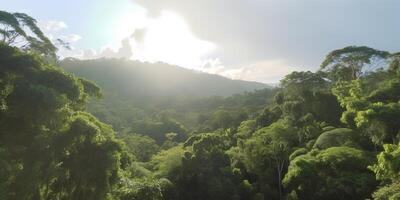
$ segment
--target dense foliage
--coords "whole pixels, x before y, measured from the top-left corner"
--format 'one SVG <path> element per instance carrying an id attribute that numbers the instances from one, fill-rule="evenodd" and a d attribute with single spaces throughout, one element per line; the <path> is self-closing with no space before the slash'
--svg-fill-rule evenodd
<path id="1" fill-rule="evenodd" d="M 357 199 L 395 200 L 400 198 L 400 53 L 391 53 L 366 47 L 349 46 L 329 53 L 318 72 L 293 72 L 285 77 L 278 88 L 261 90 L 225 97 L 211 97 L 203 94 L 189 98 L 202 82 L 187 84 L 188 93 L 166 90 L 151 86 L 142 91 L 131 85 L 134 81 L 151 83 L 151 74 L 140 81 L 138 76 L 129 77 L 128 66 L 142 63 L 121 60 L 65 61 L 63 66 L 77 75 L 68 73 L 48 59 L 47 51 L 55 55 L 56 48 L 48 48 L 43 53 L 34 49 L 36 40 L 32 40 L 20 29 L 21 23 L 36 31 L 36 22 L 26 15 L 1 12 L 0 22 L 13 29 L 0 30 L 4 40 L 0 44 L 0 199 L 11 200 L 102 200 L 220 200 L 224 199 L 241 200 L 311 200 L 315 199 L 340 200 Z M 24 37 L 30 48 L 15 47 L 9 41 L 14 37 Z M 104 89 L 104 100 L 99 100 L 103 95 L 95 83 L 75 75 L 95 80 Z M 204 84 L 199 86 L 199 93 L 205 93 Z M 153 74 L 164 80 L 170 79 L 159 74 Z M 41 42 L 49 42 L 40 34 Z M 107 69 L 109 65 L 124 66 Z M 164 71 L 180 69 L 167 67 Z M 162 91 L 172 94 L 156 94 Z M 110 124 L 99 121 L 96 117 Z"/>
<path id="2" fill-rule="evenodd" d="M 110 126 L 102 123 L 90 114 L 83 111 L 85 103 L 89 96 L 99 92 L 98 88 L 88 81 L 73 76 L 64 72 L 60 69 L 45 62 L 33 54 L 24 53 L 1 42 L 0 47 L 1 107 L 0 116 L 1 182 L 0 189 L 3 199 L 105 199 L 109 194 L 113 185 L 117 182 L 121 163 L 121 143 L 115 139 L 114 133 Z"/>

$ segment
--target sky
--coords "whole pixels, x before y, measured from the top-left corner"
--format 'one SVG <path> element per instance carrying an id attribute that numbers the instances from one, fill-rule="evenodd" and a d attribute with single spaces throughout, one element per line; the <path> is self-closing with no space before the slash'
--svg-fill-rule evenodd
<path id="1" fill-rule="evenodd" d="M 0 0 L 0 9 L 12 12 L 24 12 L 37 19 L 40 27 L 52 39 L 60 38 L 70 43 L 73 50 L 60 49 L 59 55 L 63 57 L 76 57 L 82 59 L 105 57 L 125 58 L 149 62 L 163 62 L 191 69 L 225 76 L 229 78 L 270 83 L 276 83 L 285 75 L 293 71 L 306 70 L 316 71 L 327 52 L 350 45 L 364 45 L 381 50 L 393 52 L 400 51 L 400 1 L 396 0 L 63 0 Z"/>

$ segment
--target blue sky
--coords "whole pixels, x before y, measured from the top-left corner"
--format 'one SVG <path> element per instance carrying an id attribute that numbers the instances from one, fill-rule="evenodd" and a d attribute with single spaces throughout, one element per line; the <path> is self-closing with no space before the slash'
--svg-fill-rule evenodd
<path id="1" fill-rule="evenodd" d="M 104 45 L 112 38 L 113 30 L 113 26 L 120 17 L 128 12 L 137 12 L 141 8 L 129 0 L 66 0 L 62 1 L 46 0 L 3 0 L 1 9 L 14 12 L 26 12 L 38 20 L 48 21 L 53 20 L 65 22 L 68 27 L 68 32 L 78 34 L 82 36 L 85 39 L 77 45 L 83 48 L 99 48 Z"/>
<path id="2" fill-rule="evenodd" d="M 48 34 L 55 38 L 70 39 L 74 50 L 70 52 L 60 51 L 62 56 L 75 56 L 81 58 L 112 57 L 123 57 L 152 62 L 161 61 L 193 69 L 222 75 L 232 78 L 267 82 L 277 82 L 283 75 L 295 70 L 316 70 L 322 59 L 329 51 L 351 45 L 365 45 L 382 50 L 394 52 L 400 51 L 400 11 L 400 1 L 392 0 L 194 0 L 76 0 L 61 1 L 41 0 L 1 0 L 1 9 L 8 11 L 26 12 L 37 19 Z"/>

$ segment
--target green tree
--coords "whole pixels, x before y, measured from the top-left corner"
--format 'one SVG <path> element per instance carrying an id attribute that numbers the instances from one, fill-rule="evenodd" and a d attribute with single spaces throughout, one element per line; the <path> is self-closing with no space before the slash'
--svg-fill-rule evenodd
<path id="1" fill-rule="evenodd" d="M 386 76 L 386 79 L 378 82 L 369 80 L 370 76 L 363 77 L 363 79 L 355 80 L 348 82 L 338 82 L 333 89 L 333 92 L 337 97 L 341 105 L 345 110 L 342 115 L 341 120 L 353 128 L 359 128 L 363 129 L 375 144 L 380 144 L 389 143 L 396 144 L 399 140 L 399 135 L 400 127 L 396 120 L 400 117 L 400 106 L 399 102 L 400 96 L 399 87 L 400 83 L 397 74 L 392 76 Z M 373 80 L 374 76 L 371 76 Z"/>
<path id="2" fill-rule="evenodd" d="M 47 37 L 43 33 L 37 25 L 35 19 L 26 14 L 22 13 L 11 13 L 4 11 L 0 11 L 0 26 L 1 24 L 0 33 L 0 40 L 4 43 L 11 45 L 18 43 L 18 46 L 24 50 L 31 51 L 35 52 L 44 56 L 48 56 L 53 59 L 56 58 L 56 53 L 57 49 Z"/>
<path id="3" fill-rule="evenodd" d="M 326 149 L 332 147 L 346 146 L 355 148 L 364 149 L 370 147 L 370 142 L 363 137 L 360 133 L 351 129 L 345 128 L 335 128 L 335 129 L 323 132 L 317 139 L 314 144 L 313 148 L 322 149 Z"/>
<path id="4" fill-rule="evenodd" d="M 398 53 L 394 53 L 390 55 L 390 58 L 389 71 L 393 73 L 398 74 L 400 73 L 400 52 L 396 52 Z"/>
<path id="5" fill-rule="evenodd" d="M 120 184 L 120 186 L 117 191 L 114 192 L 114 197 L 119 200 L 163 200 L 162 189 L 162 185 L 160 181 L 159 180 L 155 180 L 151 178 L 133 179 L 126 178 L 128 179 L 123 179 Z"/>
<path id="6" fill-rule="evenodd" d="M 184 154 L 184 149 L 182 145 L 176 146 L 169 149 L 160 151 L 160 152 L 151 158 L 150 164 L 152 165 L 152 169 L 154 170 L 154 174 L 159 177 L 172 178 L 174 177 L 172 177 L 181 166 L 182 165 L 182 161 Z"/>
<path id="7" fill-rule="evenodd" d="M 221 128 L 226 129 L 232 126 L 233 118 L 230 112 L 223 110 L 219 110 L 215 112 L 214 112 L 212 117 L 212 125 L 214 129 L 216 129 Z"/>
<path id="8" fill-rule="evenodd" d="M 290 94 L 303 95 L 302 93 L 306 91 L 316 91 L 325 90 L 329 85 L 329 84 L 324 78 L 322 73 L 315 73 L 308 71 L 302 71 L 298 72 L 296 71 L 287 75 L 280 81 L 280 85 L 284 90 L 285 93 Z"/>
<path id="9" fill-rule="evenodd" d="M 289 198 L 296 199 L 306 199 L 311 200 L 315 199 L 338 200 L 357 199 L 362 200 L 369 197 L 377 184 L 373 175 L 366 167 L 373 162 L 373 158 L 371 154 L 360 150 L 348 147 L 332 147 L 321 151 L 314 150 L 304 155 L 300 155 L 292 160 L 289 167 L 288 172 L 285 176 L 283 182 L 285 186 L 289 191 Z"/>
<path id="10" fill-rule="evenodd" d="M 99 96 L 99 89 L 89 81 L 85 81 L 65 72 L 59 68 L 45 62 L 37 55 L 30 53 L 25 53 L 4 43 L 0 43 L 0 97 L 1 101 L 0 118 L 0 149 L 2 153 L 0 176 L 3 181 L 0 185 L 3 199 L 105 199 L 109 195 L 113 185 L 117 180 L 121 165 L 121 143 L 115 139 L 113 130 L 89 114 L 83 111 L 90 95 Z"/>
<path id="11" fill-rule="evenodd" d="M 384 151 L 380 153 L 377 157 L 378 160 L 377 163 L 369 167 L 373 171 L 374 171 L 378 180 L 382 181 L 384 187 L 380 187 L 373 195 L 374 199 L 379 200 L 395 200 L 400 198 L 400 145 L 386 144 L 384 146 Z"/>
<path id="12" fill-rule="evenodd" d="M 332 125 L 336 125 L 340 124 L 339 120 L 342 110 L 335 96 L 330 91 L 331 84 L 327 81 L 321 73 L 314 73 L 307 71 L 309 72 L 293 72 L 281 80 L 282 92 L 281 91 L 279 104 L 283 114 L 283 118 L 291 119 L 294 124 L 298 126 L 304 126 L 313 118 L 318 121 L 328 123 Z M 302 118 L 304 120 L 297 120 Z"/>
<path id="13" fill-rule="evenodd" d="M 174 136 L 175 141 L 180 142 L 184 141 L 187 137 L 187 131 L 185 127 L 180 123 L 168 117 L 162 117 L 161 119 L 157 120 L 152 119 L 148 120 L 148 119 L 137 121 L 134 122 L 131 128 L 131 132 L 143 135 L 146 135 L 152 138 L 156 141 L 158 145 L 162 145 L 168 138 L 166 138 L 166 134 L 172 132 L 177 134 L 175 138 Z"/>
<path id="14" fill-rule="evenodd" d="M 244 163 L 248 171 L 257 175 L 258 177 L 258 182 L 264 195 L 274 199 L 283 199 L 282 180 L 287 168 L 289 161 L 289 156 L 293 150 L 297 145 L 297 130 L 283 121 L 279 121 L 267 127 L 263 128 L 255 132 L 253 136 L 245 142 L 241 150 L 244 156 Z M 275 194 L 274 190 L 277 191 Z"/>
<path id="15" fill-rule="evenodd" d="M 149 161 L 152 156 L 158 152 L 160 147 L 156 144 L 156 141 L 148 136 L 141 135 L 137 134 L 131 134 L 127 133 L 129 134 L 122 134 L 121 139 L 125 142 L 127 149 L 130 153 L 134 155 L 134 156 L 138 161 L 145 162 Z"/>
<path id="16" fill-rule="evenodd" d="M 186 151 L 184 154 L 181 167 L 175 173 L 170 175 L 171 182 L 175 185 L 177 197 L 174 199 L 181 200 L 198 200 L 207 199 L 211 200 L 228 199 L 240 199 L 243 185 L 241 183 L 241 179 L 234 174 L 231 167 L 229 155 L 226 152 L 232 143 L 224 132 L 216 132 L 214 133 L 205 133 L 191 137 L 185 144 Z"/>
<path id="17" fill-rule="evenodd" d="M 325 59 L 320 66 L 322 70 L 328 73 L 328 77 L 335 81 L 343 80 L 348 81 L 357 79 L 367 72 L 373 70 L 373 68 L 380 67 L 375 65 L 375 64 L 379 63 L 380 60 L 385 59 L 391 54 L 387 53 L 389 52 L 376 50 L 372 48 L 364 46 L 349 46 L 344 48 L 335 50 L 331 52 L 327 55 Z"/>

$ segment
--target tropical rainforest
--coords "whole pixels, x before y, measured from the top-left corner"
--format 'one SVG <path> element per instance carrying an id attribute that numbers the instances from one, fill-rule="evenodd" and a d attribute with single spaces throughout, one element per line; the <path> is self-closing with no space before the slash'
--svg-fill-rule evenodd
<path id="1" fill-rule="evenodd" d="M 334 50 L 327 54 L 318 71 L 296 71 L 285 76 L 277 87 L 271 87 L 260 83 L 230 80 L 161 63 L 144 63 L 122 59 L 105 59 L 83 60 L 68 58 L 62 60 L 56 56 L 57 47 L 38 27 L 35 19 L 25 14 L 0 11 L 0 199 L 5 200 L 282 200 L 361 200 L 365 199 L 386 200 L 399 200 L 400 194 L 400 53 L 387 52 L 364 46 L 350 46 Z M 58 46 L 67 44 L 60 40 Z M 156 73 L 155 69 L 163 68 Z"/>

